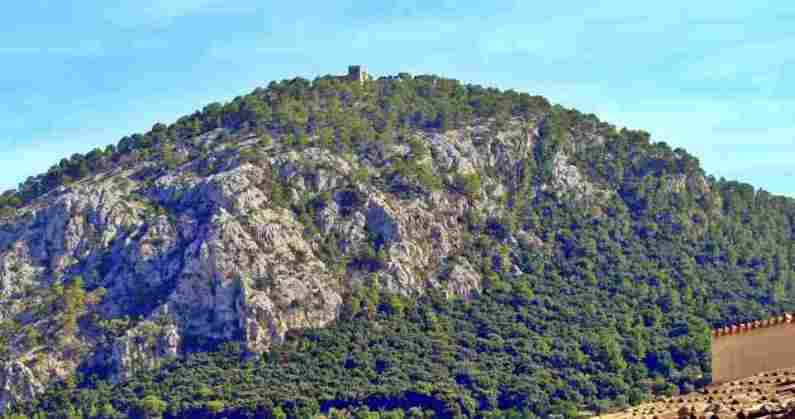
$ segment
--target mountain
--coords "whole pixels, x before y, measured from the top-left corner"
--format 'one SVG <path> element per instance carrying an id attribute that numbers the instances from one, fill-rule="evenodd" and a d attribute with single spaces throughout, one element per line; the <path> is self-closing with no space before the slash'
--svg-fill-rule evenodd
<path id="1" fill-rule="evenodd" d="M 169 125 L 158 123 L 149 132 L 122 138 L 117 145 L 68 158 L 0 198 L 0 405 L 5 413 L 39 417 L 313 417 L 321 411 L 331 416 L 491 417 L 566 416 L 638 403 L 654 395 L 688 392 L 709 382 L 710 328 L 793 310 L 793 200 L 706 175 L 692 155 L 651 139 L 645 131 L 622 129 L 537 96 L 470 85 L 435 76 L 402 74 L 374 79 L 330 76 L 274 82 L 225 104 L 214 103 Z"/>

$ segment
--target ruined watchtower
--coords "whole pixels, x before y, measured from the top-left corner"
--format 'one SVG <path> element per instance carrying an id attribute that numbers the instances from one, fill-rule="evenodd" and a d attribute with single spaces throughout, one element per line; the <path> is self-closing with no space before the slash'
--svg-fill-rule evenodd
<path id="1" fill-rule="evenodd" d="M 350 65 L 348 68 L 348 79 L 352 81 L 357 81 L 361 83 L 367 80 L 369 80 L 369 76 L 367 72 L 365 67 L 360 65 Z"/>
<path id="2" fill-rule="evenodd" d="M 792 314 L 787 314 L 761 321 L 757 321 L 724 327 L 713 331 L 711 344 L 712 366 L 712 380 L 714 384 L 752 376 L 762 372 L 791 367 L 795 366 L 795 325 Z"/>

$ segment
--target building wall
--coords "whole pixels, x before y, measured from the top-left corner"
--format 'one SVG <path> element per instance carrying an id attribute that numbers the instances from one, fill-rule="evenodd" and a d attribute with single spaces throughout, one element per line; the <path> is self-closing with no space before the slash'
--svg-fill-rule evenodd
<path id="1" fill-rule="evenodd" d="M 711 349 L 712 355 L 712 383 L 718 383 L 751 376 L 766 371 L 795 366 L 795 325 L 789 316 L 762 322 L 755 322 L 718 330 L 713 333 Z"/>

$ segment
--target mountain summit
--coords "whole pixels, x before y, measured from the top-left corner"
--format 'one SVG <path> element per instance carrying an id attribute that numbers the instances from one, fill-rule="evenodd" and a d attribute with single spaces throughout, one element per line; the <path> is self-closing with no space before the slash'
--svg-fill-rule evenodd
<path id="1" fill-rule="evenodd" d="M 0 198 L 0 350 L 0 409 L 29 415 L 215 417 L 310 417 L 319 413 L 383 409 L 412 415 L 461 416 L 525 414 L 576 416 L 579 412 L 640 402 L 654 394 L 690 391 L 709 382 L 710 328 L 794 309 L 792 236 L 795 203 L 744 184 L 708 177 L 689 153 L 652 140 L 647 132 L 623 129 L 528 94 L 481 87 L 431 75 L 370 78 L 362 68 L 351 67 L 354 76 L 283 80 L 223 104 L 214 103 L 173 123 L 121 139 L 118 144 L 64 160 Z"/>

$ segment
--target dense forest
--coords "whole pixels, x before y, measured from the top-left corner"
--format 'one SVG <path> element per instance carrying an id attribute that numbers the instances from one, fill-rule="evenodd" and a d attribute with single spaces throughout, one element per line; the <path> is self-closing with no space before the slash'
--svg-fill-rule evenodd
<path id="1" fill-rule="evenodd" d="M 485 418 L 570 417 L 624 407 L 660 395 L 694 391 L 710 381 L 709 349 L 711 328 L 795 310 L 793 227 L 795 202 L 737 182 L 706 176 L 693 156 L 650 139 L 646 132 L 618 129 L 591 116 L 551 104 L 542 97 L 470 85 L 439 77 L 402 74 L 360 84 L 329 76 L 310 81 L 298 78 L 274 83 L 225 104 L 213 104 L 170 125 L 156 124 L 150 132 L 123 138 L 117 145 L 73 156 L 3 195 L 2 210 L 6 215 L 60 187 L 131 162 L 149 160 L 163 173 L 183 163 L 199 161 L 196 169 L 211 173 L 260 158 L 249 150 L 223 161 L 192 141 L 198 136 L 222 127 L 230 138 L 239 133 L 254 134 L 264 146 L 278 139 L 295 148 L 321 147 L 345 154 L 378 153 L 383 144 L 404 141 L 421 152 L 422 145 L 409 141 L 410 131 L 442 132 L 474 124 L 487 124 L 498 130 L 514 117 L 532 126 L 541 122 L 543 141 L 536 144 L 499 216 L 473 212 L 467 220 L 466 257 L 476 263 L 486 287 L 470 299 L 448 299 L 434 293 L 417 299 L 386 293 L 366 284 L 347 297 L 342 316 L 333 327 L 296 333 L 264 355 L 249 354 L 232 341 L 172 360 L 160 370 L 141 372 L 122 384 L 109 380 L 104 371 L 87 368 L 27 406 L 18 406 L 8 416 L 82 418 L 151 417 L 185 418 L 258 417 L 276 419 L 326 417 L 384 418 L 479 417 Z M 552 158 L 561 148 L 569 151 L 578 168 L 594 183 L 615 192 L 606 202 L 584 203 L 541 187 L 553 176 Z M 393 168 L 417 184 L 405 197 L 447 187 L 477 201 L 481 173 L 446 185 L 414 160 Z M 521 239 L 527 231 L 542 241 L 540 246 Z M 586 135 L 602 137 L 604 142 L 578 143 Z M 359 182 L 386 181 L 361 174 Z M 520 267 L 521 275 L 504 268 L 511 263 Z M 378 265 L 376 245 L 370 258 Z"/>

